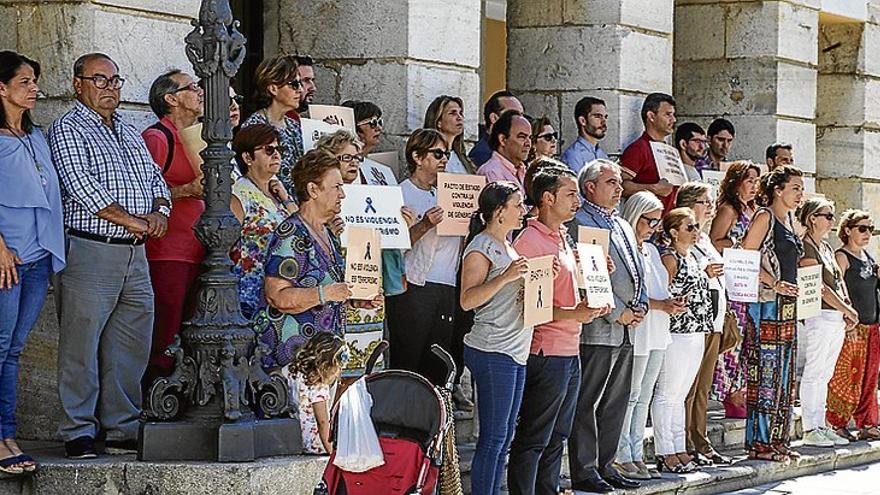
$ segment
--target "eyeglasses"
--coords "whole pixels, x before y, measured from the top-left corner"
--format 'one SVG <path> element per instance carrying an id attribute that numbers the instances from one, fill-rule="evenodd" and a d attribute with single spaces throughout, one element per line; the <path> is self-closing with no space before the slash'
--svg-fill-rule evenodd
<path id="1" fill-rule="evenodd" d="M 175 94 L 179 92 L 186 91 L 192 91 L 198 93 L 201 89 L 199 85 L 194 82 L 182 87 L 180 87 L 170 93 L 171 94 Z"/>
<path id="2" fill-rule="evenodd" d="M 832 213 L 816 213 L 812 216 L 817 217 L 824 217 L 825 219 L 829 221 L 833 221 L 835 219 L 835 215 Z"/>
<path id="3" fill-rule="evenodd" d="M 869 232 L 873 232 L 875 226 L 871 225 L 857 225 L 852 227 L 853 228 L 857 230 L 858 230 L 858 232 L 863 234 Z"/>
<path id="4" fill-rule="evenodd" d="M 642 215 L 640 218 L 644 220 L 647 224 L 649 228 L 654 229 L 660 224 L 662 220 L 659 218 L 652 218 Z"/>
<path id="5" fill-rule="evenodd" d="M 371 127 L 372 129 L 376 129 L 384 126 L 384 122 L 382 118 L 374 118 L 369 120 L 358 123 L 357 126 L 367 125 Z"/>
<path id="6" fill-rule="evenodd" d="M 694 223 L 692 224 L 688 224 L 684 226 L 686 230 L 690 233 L 697 231 L 700 227 L 699 224 Z"/>
<path id="7" fill-rule="evenodd" d="M 344 163 L 350 163 L 353 161 L 362 162 L 364 161 L 364 157 L 360 155 L 354 154 L 342 154 L 337 156 L 337 160 Z"/>
<path id="8" fill-rule="evenodd" d="M 276 152 L 280 155 L 283 154 L 283 147 L 274 145 L 264 145 L 266 146 L 261 146 L 254 149 L 257 150 L 261 149 L 269 156 L 275 156 Z"/>
<path id="9" fill-rule="evenodd" d="M 558 134 L 557 132 L 553 132 L 551 133 L 547 133 L 538 135 L 537 138 L 542 139 L 548 142 L 553 142 L 558 140 Z"/>
<path id="10" fill-rule="evenodd" d="M 118 76 L 114 76 L 111 78 L 101 75 L 95 75 L 93 76 L 76 76 L 78 79 L 91 81 L 97 89 L 105 89 L 109 88 L 115 90 L 121 89 L 124 85 L 125 79 Z"/>
<path id="11" fill-rule="evenodd" d="M 295 79 L 288 82 L 287 85 L 291 87 L 292 89 L 297 90 L 301 89 L 302 87 L 302 81 L 299 79 Z"/>
<path id="12" fill-rule="evenodd" d="M 444 158 L 444 156 L 447 160 L 452 156 L 450 151 L 437 148 L 434 149 L 429 149 L 427 152 L 432 154 L 435 159 L 440 160 Z"/>
<path id="13" fill-rule="evenodd" d="M 239 95 L 235 95 L 230 97 L 230 104 L 234 103 L 240 106 L 243 102 L 243 96 Z"/>

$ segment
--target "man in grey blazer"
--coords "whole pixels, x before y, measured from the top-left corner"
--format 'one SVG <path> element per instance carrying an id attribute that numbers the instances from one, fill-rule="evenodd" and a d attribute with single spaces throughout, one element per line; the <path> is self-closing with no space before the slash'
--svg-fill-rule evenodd
<path id="1" fill-rule="evenodd" d="M 599 159 L 592 161 L 581 170 L 578 177 L 578 184 L 585 201 L 569 226 L 572 237 L 576 239 L 579 225 L 610 230 L 609 254 L 616 268 L 611 277 L 615 306 L 610 313 L 583 326 L 580 349 L 582 375 L 574 425 L 569 442 L 570 469 L 573 489 L 603 493 L 613 491 L 614 487 L 625 489 L 638 487 L 639 483 L 622 476 L 612 465 L 615 457 L 630 390 L 633 355 L 626 329 L 639 324 L 646 314 L 648 300 L 645 285 L 643 260 L 637 250 L 637 243 L 631 226 L 617 215 L 616 208 L 623 190 L 620 169 L 613 161 Z"/>

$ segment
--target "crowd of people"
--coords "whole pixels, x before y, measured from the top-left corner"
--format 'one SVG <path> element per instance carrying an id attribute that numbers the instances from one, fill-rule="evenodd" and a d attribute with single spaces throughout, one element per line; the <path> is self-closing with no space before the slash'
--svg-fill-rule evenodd
<path id="1" fill-rule="evenodd" d="M 801 401 L 806 445 L 829 447 L 863 439 L 879 439 L 877 397 L 880 338 L 878 334 L 878 266 L 867 247 L 875 227 L 868 211 L 848 210 L 837 217 L 834 204 L 820 195 L 806 196 L 792 146 L 776 142 L 766 149 L 766 163 L 730 160 L 737 133 L 732 123 L 720 117 L 708 126 L 676 122 L 674 97 L 661 93 L 648 94 L 640 112 L 645 131 L 614 162 L 601 146 L 610 116 L 603 100 L 585 95 L 573 108 L 578 138 L 564 150 L 555 125 L 547 116 L 531 117 L 513 92 L 495 92 L 483 107 L 484 130 L 467 154 L 463 99 L 441 94 L 426 109 L 423 127 L 411 133 L 403 151 L 406 166 L 399 174 L 370 158 L 384 132 L 381 108 L 374 102 L 348 99 L 357 132 L 342 130 L 323 136 L 311 151 L 304 148 L 301 121 L 318 95 L 311 58 L 282 54 L 264 60 L 254 73 L 253 113 L 239 123 L 243 99 L 230 87 L 230 117 L 235 130 L 231 211 L 241 223 L 241 236 L 231 252 L 243 316 L 252 322 L 266 369 L 289 377 L 307 453 L 331 453 L 329 413 L 339 383 L 363 372 L 363 360 L 353 358 L 366 341 L 390 340 L 388 367 L 415 371 L 438 385 L 445 381 L 445 365 L 428 351 L 433 343 L 443 346 L 474 379 L 475 398 L 455 386 L 455 407 L 479 414 L 480 431 L 471 474 L 473 494 L 499 494 L 509 456 L 507 488 L 515 494 L 558 494 L 563 450 L 567 442 L 573 489 L 600 492 L 639 487 L 639 481 L 733 461 L 714 447 L 707 434 L 708 400 L 723 401 L 727 418 L 746 418 L 746 447 L 749 458 L 785 462 L 798 455 L 791 447 L 792 406 Z M 64 409 L 59 432 L 70 458 L 94 458 L 99 439 L 109 451 L 135 449 L 143 391 L 156 378 L 170 374 L 172 363 L 164 353 L 191 312 L 205 250 L 192 229 L 205 208 L 202 179 L 179 134 L 202 117 L 204 90 L 192 76 L 176 69 L 156 77 L 148 96 L 158 121 L 141 133 L 117 112 L 125 79 L 113 59 L 99 52 L 81 56 L 73 66 L 74 107 L 43 129 L 32 121 L 41 69 L 37 61 L 10 51 L 0 53 L 0 445 L 0 470 L 14 475 L 34 471 L 38 464 L 15 443 L 15 400 L 19 356 L 41 310 L 53 274 L 60 307 L 58 392 Z M 382 249 L 382 294 L 370 300 L 355 300 L 345 277 L 341 206 L 347 183 L 401 188 L 411 249 Z M 482 175 L 487 180 L 465 238 L 437 235 L 444 213 L 436 198 L 439 172 Z M 578 228 L 608 230 L 607 261 L 615 304 L 593 306 L 579 287 Z M 533 327 L 524 325 L 523 293 L 529 258 L 553 255 L 553 320 Z M 761 251 L 759 302 L 728 301 L 722 252 L 733 247 Z M 798 323 L 797 267 L 822 266 L 822 314 Z M 679 152 L 689 182 L 675 186 L 661 176 L 650 143 L 669 141 Z M 643 442 L 649 412 L 655 435 L 656 463 L 646 463 Z M 708 170 L 725 172 L 717 192 L 702 176 Z M 842 246 L 835 251 L 826 239 L 835 229 Z"/>

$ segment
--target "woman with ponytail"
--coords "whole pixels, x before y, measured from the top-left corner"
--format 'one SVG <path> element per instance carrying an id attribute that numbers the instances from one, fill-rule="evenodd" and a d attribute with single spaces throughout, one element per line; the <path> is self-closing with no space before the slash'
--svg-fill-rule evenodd
<path id="1" fill-rule="evenodd" d="M 480 432 L 472 467 L 472 494 L 499 494 L 507 454 L 513 435 L 523 393 L 533 328 L 523 326 L 523 277 L 529 269 L 526 258 L 519 256 L 508 240 L 511 233 L 521 225 L 523 216 L 522 196 L 517 185 L 511 182 L 502 181 L 488 184 L 480 194 L 478 211 L 472 216 L 462 265 L 460 304 L 465 311 L 474 310 L 474 325 L 464 339 L 464 360 L 474 379 L 477 391 Z"/>

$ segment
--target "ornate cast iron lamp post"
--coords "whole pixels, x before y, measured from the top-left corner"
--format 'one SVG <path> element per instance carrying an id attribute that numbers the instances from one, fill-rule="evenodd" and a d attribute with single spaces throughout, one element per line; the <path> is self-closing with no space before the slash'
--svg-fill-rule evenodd
<path id="1" fill-rule="evenodd" d="M 288 412 L 287 382 L 279 376 L 266 375 L 261 366 L 261 358 L 266 349 L 257 345 L 254 332 L 239 311 L 238 278 L 231 273 L 230 249 L 239 236 L 241 226 L 230 210 L 232 151 L 227 147 L 232 135 L 229 113 L 229 80 L 238 70 L 245 56 L 245 38 L 238 30 L 228 0 L 202 0 L 198 21 L 193 20 L 194 30 L 186 36 L 186 53 L 198 76 L 205 81 L 205 113 L 202 136 L 209 146 L 202 152 L 206 209 L 195 228 L 196 234 L 207 249 L 195 316 L 185 324 L 181 338 L 165 352 L 174 358 L 175 368 L 171 376 L 156 380 L 148 391 L 139 439 L 138 459 L 143 460 L 193 460 L 248 461 L 258 457 L 298 453 L 300 446 L 298 423 L 290 418 L 271 418 Z"/>

